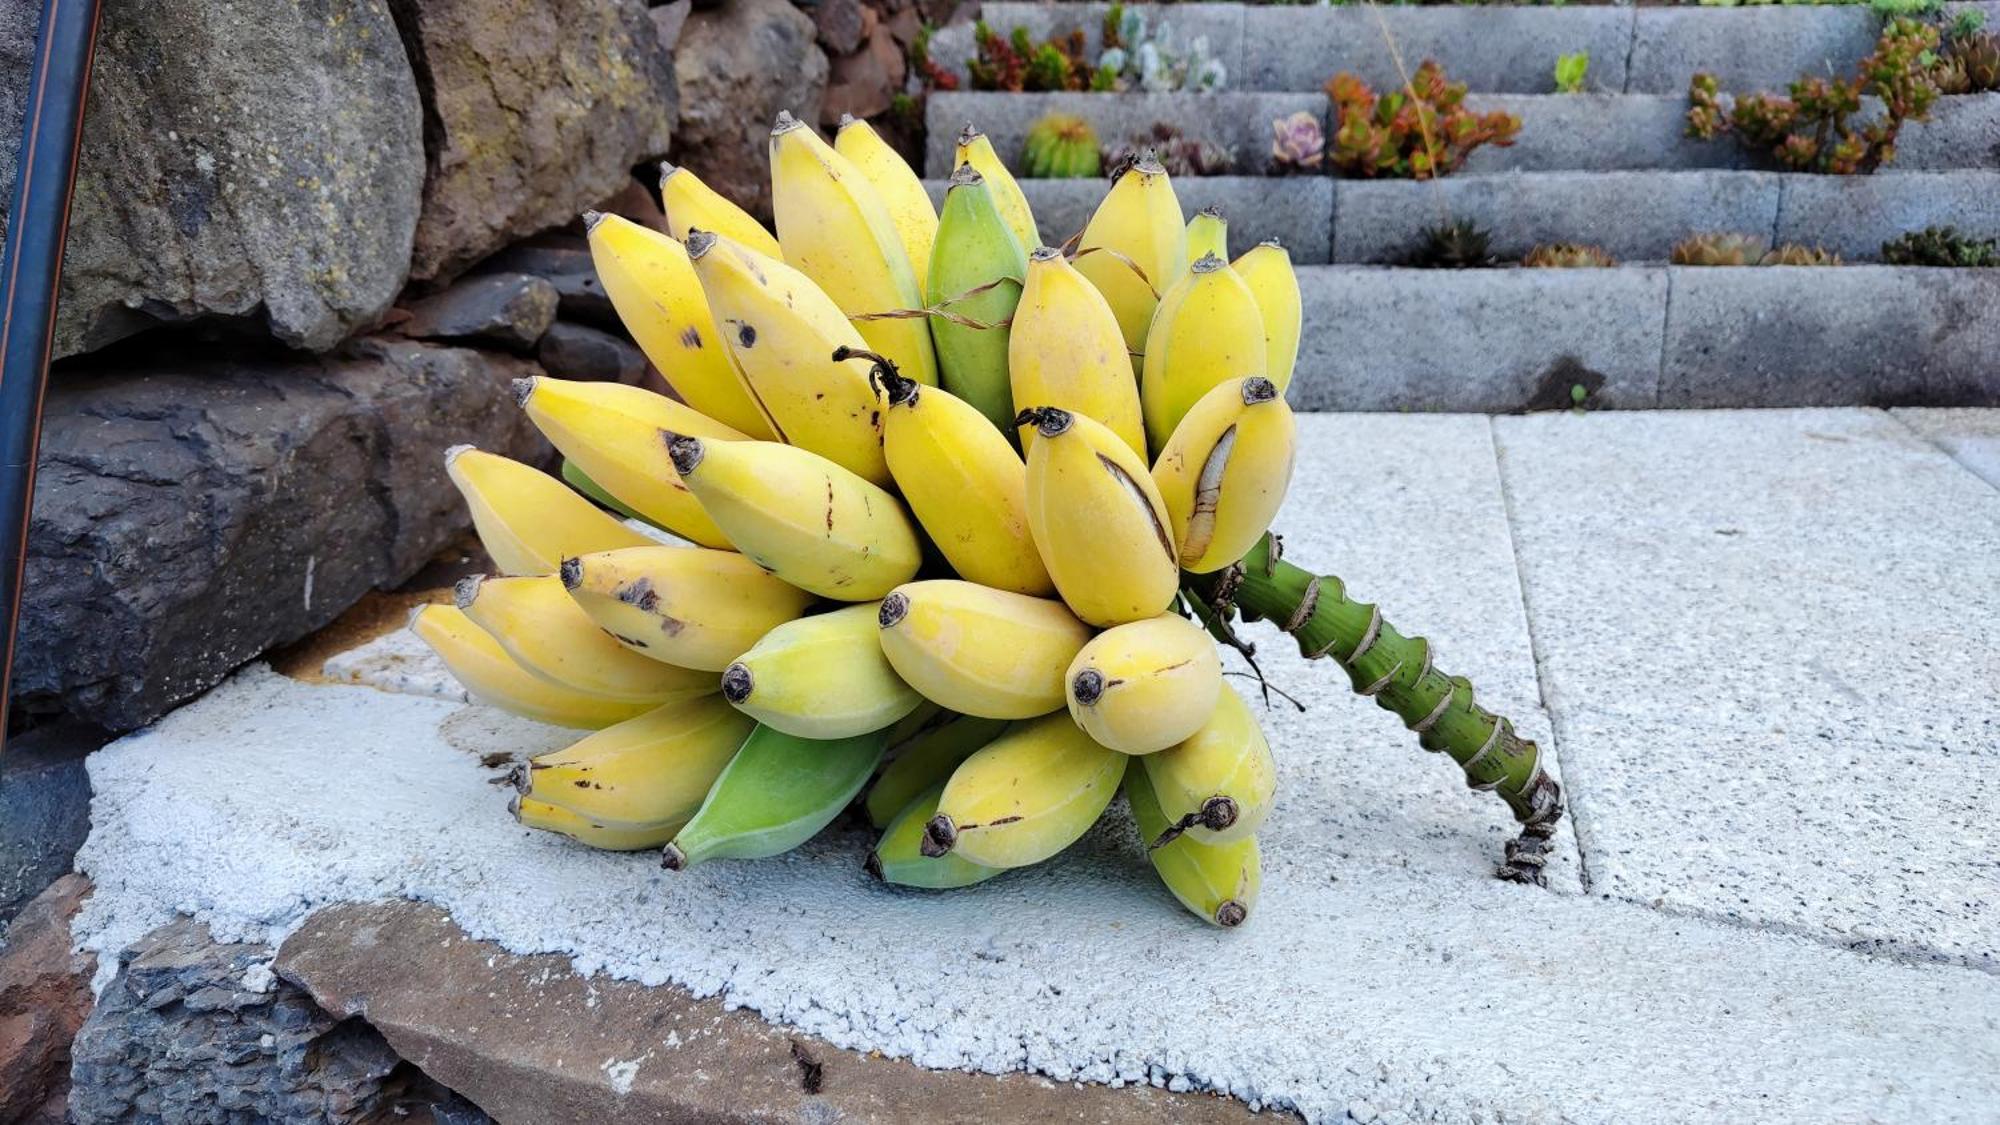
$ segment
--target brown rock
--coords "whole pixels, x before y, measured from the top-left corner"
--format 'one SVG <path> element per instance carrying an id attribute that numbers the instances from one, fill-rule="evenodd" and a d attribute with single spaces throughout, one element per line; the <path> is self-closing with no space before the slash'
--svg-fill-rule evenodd
<path id="1" fill-rule="evenodd" d="M 666 153 L 677 110 L 673 65 L 642 0 L 412 0 L 403 29 L 426 94 L 430 163 L 411 271 L 420 280 L 449 278 L 512 240 L 574 218 L 577 213 L 624 186 L 633 165 Z"/>
<path id="2" fill-rule="evenodd" d="M 90 956 L 71 952 L 71 921 L 91 888 L 84 876 L 71 874 L 57 881 L 24 908 L 7 929 L 5 944 L 0 946 L 0 1121 L 29 1121 L 55 1107 L 55 1115 L 47 1120 L 60 1121 L 62 1099 L 67 1089 L 71 1044 L 93 1006 L 89 983 L 94 963 Z"/>
<path id="3" fill-rule="evenodd" d="M 404 1058 L 508 1125 L 580 1122 L 895 1121 L 1085 1122 L 1122 1125 L 1282 1122 L 1281 1114 L 1252 1115 L 1241 1103 L 1209 1096 L 1173 1094 L 1149 1087 L 1117 1089 L 1054 1083 L 1031 1076 L 934 1071 L 875 1055 L 841 1050 L 812 1037 L 772 1026 L 748 1011 L 727 1011 L 719 999 L 696 1000 L 682 989 L 578 976 L 565 956 L 515 956 L 488 942 L 471 940 L 447 915 L 428 903 L 392 902 L 331 907 L 315 914 L 280 950 L 275 969 L 337 1016 L 362 1016 Z"/>
<path id="4" fill-rule="evenodd" d="M 887 25 L 898 44 L 906 50 L 915 40 L 922 30 L 922 17 L 914 5 L 905 5 L 896 9 L 887 21 Z"/>
<path id="5" fill-rule="evenodd" d="M 806 121 L 818 120 L 829 67 L 817 44 L 814 21 L 786 0 L 734 0 L 718 9 L 690 14 L 675 60 L 684 108 L 675 147 L 675 161 L 692 169 L 711 186 L 761 218 L 771 217 L 767 150 L 770 125 L 782 109 Z"/>
<path id="6" fill-rule="evenodd" d="M 906 67 L 904 54 L 886 25 L 877 24 L 861 50 L 854 54 L 834 60 L 821 114 L 822 123 L 830 128 L 837 124 L 843 114 L 865 119 L 885 112 L 902 86 Z"/>
<path id="7" fill-rule="evenodd" d="M 655 26 L 661 46 L 669 52 L 673 52 L 677 46 L 686 20 L 691 10 L 691 0 L 672 0 L 672 2 L 652 7 L 648 13 Z"/>
<path id="8" fill-rule="evenodd" d="M 861 44 L 864 34 L 863 7 L 860 0 L 821 0 L 813 11 L 819 43 L 835 58 L 854 52 Z"/>

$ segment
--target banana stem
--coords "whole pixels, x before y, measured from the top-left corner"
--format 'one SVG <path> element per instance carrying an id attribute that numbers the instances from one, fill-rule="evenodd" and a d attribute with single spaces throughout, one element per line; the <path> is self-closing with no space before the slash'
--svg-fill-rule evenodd
<path id="1" fill-rule="evenodd" d="M 1188 577 L 1189 587 L 1215 615 L 1211 627 L 1227 630 L 1230 615 L 1239 610 L 1245 620 L 1264 618 L 1295 639 L 1306 658 L 1330 657 L 1347 671 L 1357 692 L 1400 717 L 1427 751 L 1447 753 L 1464 772 L 1470 788 L 1495 792 L 1522 826 L 1519 838 L 1509 842 L 1498 876 L 1511 881 L 1545 885 L 1544 870 L 1555 827 L 1563 812 L 1560 786 L 1543 768 L 1537 744 L 1520 736 L 1509 719 L 1492 714 L 1475 701 L 1472 682 L 1434 668 L 1430 643 L 1422 637 L 1406 637 L 1385 621 L 1378 606 L 1349 599 L 1338 577 L 1315 575 L 1283 560 L 1279 537 L 1267 534 L 1241 561 L 1218 573 Z"/>

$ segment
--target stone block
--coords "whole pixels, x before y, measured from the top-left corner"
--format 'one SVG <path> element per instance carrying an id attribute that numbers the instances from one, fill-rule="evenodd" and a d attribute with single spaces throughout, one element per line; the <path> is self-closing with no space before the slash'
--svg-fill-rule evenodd
<path id="1" fill-rule="evenodd" d="M 1776 241 L 1822 246 L 1850 260 L 1877 259 L 1883 242 L 1929 226 L 1954 225 L 1961 234 L 1977 238 L 2000 238 L 2000 171 L 1963 171 L 1882 173 L 1870 176 L 1786 176 L 1776 224 Z"/>
<path id="2" fill-rule="evenodd" d="M 1553 68 L 1558 54 L 1585 52 L 1591 57 L 1590 79 L 1594 88 L 1622 92 L 1633 21 L 1632 8 L 1606 5 L 1556 9 L 1514 5 L 1399 7 L 1273 5 L 1249 7 L 1245 19 L 1242 89 L 1317 91 L 1339 71 L 1357 73 L 1379 92 L 1403 84 L 1397 60 L 1413 71 L 1425 58 L 1439 60 L 1450 80 L 1466 82 L 1475 96 L 1482 93 L 1546 93 L 1554 90 Z"/>
<path id="3" fill-rule="evenodd" d="M 1568 406 L 1571 386 L 1583 385 L 1597 405 L 1641 409 L 1654 405 L 1667 292 L 1666 272 L 1660 268 L 1493 270 L 1396 270 L 1336 266 L 1300 272 L 1306 331 L 1289 399 L 1305 410 L 1503 412 Z"/>
<path id="4" fill-rule="evenodd" d="M 1224 88 L 1250 90 L 1286 88 L 1257 86 L 1245 72 L 1245 12 L 1256 10 L 1234 2 L 1129 6 L 1149 17 L 1149 32 L 1158 36 L 1163 26 L 1173 42 L 1184 49 L 1197 38 L 1206 38 L 1209 56 L 1221 62 L 1229 74 Z M 1083 31 L 1087 56 L 1095 60 L 1102 48 L 1102 22 L 1111 5 L 1104 3 L 997 2 L 984 4 L 979 15 L 997 34 L 1010 35 L 1015 27 L 1025 27 L 1035 43 Z M 930 41 L 929 56 L 948 72 L 965 81 L 967 60 L 977 57 L 972 24 L 962 21 L 941 29 Z"/>
<path id="5" fill-rule="evenodd" d="M 1671 291 L 1658 401 L 1664 407 L 1883 405 L 2000 406 L 2000 376 L 1994 365 L 2000 341 L 2000 271 L 1878 266 L 1834 267 L 1675 267 L 1669 271 Z"/>
<path id="6" fill-rule="evenodd" d="M 925 169 L 932 178 L 946 178 L 952 171 L 956 136 L 968 121 L 987 134 L 1002 160 L 1018 172 L 1025 138 L 1035 122 L 1051 112 L 1079 116 L 1093 125 L 1102 146 L 1108 147 L 1126 139 L 1146 135 L 1155 123 L 1174 124 L 1189 138 L 1210 141 L 1232 152 L 1237 173 L 1260 176 L 1271 171 L 1271 121 L 1303 110 L 1324 119 L 1329 108 L 1325 96 L 1317 94 L 1259 94 L 1224 92 L 1204 94 L 1124 94 L 1059 93 L 1041 94 L 933 93 L 926 103 L 928 132 Z"/>
<path id="7" fill-rule="evenodd" d="M 1424 228 L 1451 221 L 1470 220 L 1492 233 L 1492 252 L 1502 260 L 1517 260 L 1536 244 L 1565 241 L 1595 244 L 1622 261 L 1665 261 L 1674 243 L 1699 232 L 1742 232 L 1768 237 L 1778 219 L 1781 176 L 1764 173 L 1722 171 L 1691 172 L 1515 173 L 1481 176 L 1457 175 L 1430 182 L 1341 180 L 1336 188 L 1333 260 L 1337 263 L 1401 262 L 1420 242 Z"/>

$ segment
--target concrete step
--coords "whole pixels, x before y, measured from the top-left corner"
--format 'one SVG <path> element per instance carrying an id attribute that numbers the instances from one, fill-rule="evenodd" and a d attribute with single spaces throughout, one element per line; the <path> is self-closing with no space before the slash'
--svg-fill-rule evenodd
<path id="1" fill-rule="evenodd" d="M 1302 110 L 1318 116 L 1330 136 L 1334 126 L 1326 97 L 1316 94 L 1137 94 L 942 92 L 928 98 L 925 174 L 940 178 L 951 174 L 955 135 L 969 121 L 988 134 L 1004 159 L 1017 164 L 1029 129 L 1048 113 L 1072 114 L 1090 123 L 1104 146 L 1145 132 L 1156 123 L 1172 124 L 1190 138 L 1206 139 L 1233 151 L 1241 174 L 1260 175 L 1273 171 L 1271 122 Z M 1504 111 L 1518 116 L 1523 124 L 1514 145 L 1484 146 L 1474 151 L 1463 172 L 1739 169 L 1779 170 L 1774 161 L 1728 138 L 1707 142 L 1686 136 L 1686 94 L 1530 94 L 1485 94 L 1468 99 L 1475 111 Z M 1879 174 L 1966 169 L 2000 170 L 2000 92 L 1940 98 L 1929 120 L 1908 124 L 1899 139 L 1895 161 Z"/>
<path id="2" fill-rule="evenodd" d="M 1588 52 L 1592 90 L 1684 95 L 1690 75 L 1701 69 L 1719 75 L 1726 89 L 1782 89 L 1803 73 L 1849 72 L 1873 48 L 1881 22 L 1866 5 L 1786 5 L 1727 8 L 1594 6 L 1308 6 L 1193 3 L 1148 7 L 1148 15 L 1171 26 L 1182 42 L 1202 34 L 1230 73 L 1228 89 L 1256 91 L 1317 91 L 1338 71 L 1356 72 L 1378 87 L 1401 83 L 1398 60 L 1411 69 L 1426 57 L 1442 61 L 1449 76 L 1479 92 L 1552 93 L 1554 65 L 1558 54 Z M 982 17 L 999 32 L 1024 25 L 1037 40 L 1082 29 L 1094 54 L 1106 3 L 986 3 Z M 932 40 L 931 57 L 960 76 L 975 47 L 969 24 L 941 30 Z M 1946 13 L 1977 7 L 2000 25 L 2000 1 L 1946 4 Z"/>

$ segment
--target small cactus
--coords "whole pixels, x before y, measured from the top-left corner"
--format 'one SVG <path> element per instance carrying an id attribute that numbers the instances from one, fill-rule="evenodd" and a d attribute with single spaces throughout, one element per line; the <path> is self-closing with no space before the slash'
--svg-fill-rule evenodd
<path id="1" fill-rule="evenodd" d="M 1309 111 L 1302 110 L 1272 122 L 1274 138 L 1271 151 L 1274 160 L 1280 168 L 1317 169 L 1323 161 L 1325 148 L 1325 133 L 1319 117 Z"/>
<path id="2" fill-rule="evenodd" d="M 1616 261 L 1609 253 L 1597 247 L 1578 243 L 1537 244 L 1524 258 L 1522 264 L 1530 268 L 1602 268 L 1616 266 Z"/>
<path id="3" fill-rule="evenodd" d="M 1495 264 L 1490 249 L 1490 234 L 1468 219 L 1423 229 L 1420 245 L 1405 260 L 1406 265 L 1416 268 L 1467 269 L 1488 267 Z"/>
<path id="4" fill-rule="evenodd" d="M 2000 240 L 1971 238 L 1960 234 L 1955 228 L 1932 226 L 1916 232 L 1910 232 L 1883 244 L 1880 257 L 1887 264 L 1909 266 L 1955 267 L 2000 267 Z"/>
<path id="5" fill-rule="evenodd" d="M 1028 177 L 1053 179 L 1090 178 L 1099 175 L 1101 167 L 1097 136 L 1088 122 L 1074 115 L 1051 113 L 1036 121 L 1026 137 L 1023 155 L 1023 170 Z"/>
<path id="6" fill-rule="evenodd" d="M 1758 264 L 1768 266 L 1837 266 L 1843 264 L 1839 256 L 1820 247 L 1808 247 L 1801 244 L 1790 243 L 1777 246 L 1762 257 Z"/>
<path id="7" fill-rule="evenodd" d="M 1684 240 L 1673 247 L 1670 259 L 1673 265 L 1690 266 L 1745 266 L 1757 264 L 1763 259 L 1769 247 L 1763 239 L 1744 234 L 1700 234 Z"/>

